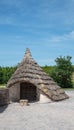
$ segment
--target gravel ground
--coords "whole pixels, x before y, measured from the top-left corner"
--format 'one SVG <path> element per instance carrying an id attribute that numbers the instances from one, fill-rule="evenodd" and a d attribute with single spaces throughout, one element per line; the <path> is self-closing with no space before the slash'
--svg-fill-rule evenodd
<path id="1" fill-rule="evenodd" d="M 66 92 L 69 96 L 70 98 L 66 100 L 59 102 L 48 103 L 44 104 L 38 103 L 33 103 L 28 106 L 20 106 L 19 103 L 15 103 L 11 104 L 10 105 L 6 107 L 6 106 L 0 108 L 0 130 L 74 130 L 74 91 L 66 91 Z"/>

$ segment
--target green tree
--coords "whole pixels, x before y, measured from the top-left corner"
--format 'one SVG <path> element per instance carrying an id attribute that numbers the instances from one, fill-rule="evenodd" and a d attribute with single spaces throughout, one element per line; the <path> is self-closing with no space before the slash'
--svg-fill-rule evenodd
<path id="1" fill-rule="evenodd" d="M 16 70 L 17 66 L 13 66 L 15 67 L 0 67 L 0 84 L 6 84 L 11 76 L 14 72 Z"/>
<path id="2" fill-rule="evenodd" d="M 1 66 L 0 68 L 0 84 L 4 83 L 3 82 L 3 74 Z"/>
<path id="3" fill-rule="evenodd" d="M 69 56 L 65 57 L 66 56 L 62 57 L 61 56 L 57 58 L 56 57 L 55 63 L 56 61 L 56 66 L 54 70 L 52 71 L 50 75 L 51 75 L 51 76 L 60 86 L 64 88 L 73 87 L 72 83 L 72 79 L 73 67 L 71 62 L 71 58 L 73 58 Z"/>
<path id="4" fill-rule="evenodd" d="M 48 66 L 46 65 L 41 68 L 44 70 L 49 76 L 50 74 L 55 67 L 56 66 Z"/>

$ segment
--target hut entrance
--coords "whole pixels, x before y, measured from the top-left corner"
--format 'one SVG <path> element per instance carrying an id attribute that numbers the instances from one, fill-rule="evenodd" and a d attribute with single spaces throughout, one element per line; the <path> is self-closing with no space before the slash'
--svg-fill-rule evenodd
<path id="1" fill-rule="evenodd" d="M 34 84 L 28 83 L 23 82 L 23 83 L 20 84 L 20 99 L 27 99 L 29 101 L 36 101 L 37 99 L 37 95 L 36 86 L 32 85 Z"/>

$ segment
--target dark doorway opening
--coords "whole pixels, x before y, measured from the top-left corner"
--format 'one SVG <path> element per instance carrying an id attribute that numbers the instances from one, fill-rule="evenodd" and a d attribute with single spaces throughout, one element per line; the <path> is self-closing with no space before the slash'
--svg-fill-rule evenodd
<path id="1" fill-rule="evenodd" d="M 29 101 L 36 101 L 37 99 L 37 91 L 36 86 L 30 83 L 28 83 L 22 82 L 20 85 L 20 99 L 27 99 Z"/>

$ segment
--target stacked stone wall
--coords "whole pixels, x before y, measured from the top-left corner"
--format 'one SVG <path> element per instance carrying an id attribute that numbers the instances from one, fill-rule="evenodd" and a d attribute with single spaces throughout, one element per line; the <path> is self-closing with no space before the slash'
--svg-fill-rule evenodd
<path id="1" fill-rule="evenodd" d="M 7 105 L 9 104 L 9 89 L 5 88 L 7 89 L 0 89 L 0 106 Z"/>

